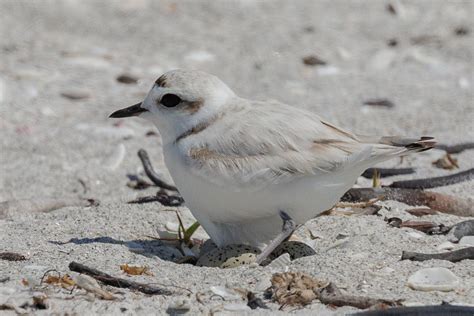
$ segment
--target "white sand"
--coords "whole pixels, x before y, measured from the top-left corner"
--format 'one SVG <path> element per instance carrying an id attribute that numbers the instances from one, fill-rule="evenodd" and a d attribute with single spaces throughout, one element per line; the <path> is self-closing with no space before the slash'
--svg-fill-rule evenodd
<path id="1" fill-rule="evenodd" d="M 28 261 L 12 262 L 0 260 L 0 278 L 9 277 L 9 281 L 0 284 L 0 305 L 11 301 L 17 306 L 31 300 L 32 292 L 20 283 L 21 279 L 39 280 L 46 270 L 55 269 L 66 274 L 69 262 L 77 261 L 118 276 L 124 276 L 118 266 L 125 263 L 147 265 L 155 275 L 130 278 L 147 283 L 157 282 L 188 288 L 193 294 L 176 288 L 173 297 L 149 296 L 122 289 L 119 294 L 120 301 L 93 299 L 80 290 L 69 293 L 51 286 L 41 290 L 49 296 L 50 311 L 83 314 L 139 314 L 164 313 L 169 306 L 183 299 L 188 300 L 192 313 L 215 311 L 230 303 L 209 295 L 210 285 L 226 285 L 254 290 L 260 297 L 273 272 L 270 268 L 243 268 L 223 270 L 175 264 L 169 261 L 169 251 L 148 238 L 168 221 L 176 221 L 174 214 L 158 204 L 130 205 L 124 203 L 135 197 L 154 193 L 155 189 L 135 191 L 127 187 L 127 174 L 135 174 L 141 168 L 136 153 L 139 148 L 148 149 L 156 168 L 166 174 L 158 136 L 144 136 L 155 127 L 139 119 L 123 120 L 118 128 L 107 116 L 114 110 L 140 101 L 156 78 L 164 71 L 178 67 L 199 68 L 218 75 L 240 95 L 256 99 L 273 98 L 313 110 L 328 120 L 358 133 L 432 135 L 444 143 L 453 144 L 474 139 L 473 68 L 473 4 L 469 1 L 446 2 L 441 0 L 405 2 L 396 17 L 385 10 L 386 2 L 307 1 L 283 2 L 251 1 L 159 2 L 141 0 L 114 2 L 113 7 L 99 1 L 64 1 L 36 2 L 0 1 L 0 131 L 0 201 L 48 197 L 72 197 L 83 195 L 100 199 L 100 207 L 68 207 L 49 213 L 23 215 L 0 221 L 0 251 L 14 251 L 27 255 Z M 332 281 L 352 294 L 395 299 L 420 304 L 438 304 L 442 302 L 474 304 L 474 261 L 454 263 L 436 260 L 421 262 L 399 261 L 402 250 L 433 252 L 447 237 L 422 235 L 416 239 L 410 229 L 388 228 L 382 217 L 398 216 L 404 219 L 414 218 L 403 210 L 411 207 L 397 202 L 384 202 L 383 216 L 341 217 L 321 217 L 306 224 L 324 238 L 312 241 L 318 255 L 293 261 L 288 270 L 306 272 L 316 277 Z M 409 289 L 406 284 L 409 275 L 423 267 L 446 267 L 460 278 L 459 288 L 449 292 L 422 292 Z M 442 151 L 434 150 L 422 154 L 388 162 L 384 166 L 416 167 L 416 175 L 390 178 L 384 181 L 449 174 L 454 171 L 437 169 L 430 163 L 443 155 Z M 468 182 L 435 190 L 465 198 L 473 198 L 474 182 Z M 391 110 L 362 107 L 362 102 L 374 98 L 387 98 L 396 104 Z M 328 309 L 316 301 L 299 312 L 345 313 L 353 308 Z M 304 66 L 300 58 L 313 53 L 328 62 L 328 67 Z M 462 171 L 474 165 L 473 150 L 456 155 Z M 140 79 L 137 85 L 120 84 L 114 79 L 123 72 L 135 74 Z M 453 216 L 438 215 L 424 218 L 438 223 L 453 224 L 465 219 Z M 349 235 L 348 243 L 330 250 L 340 232 Z M 65 92 L 90 95 L 87 99 L 72 101 L 60 95 Z M 464 25 L 471 32 L 465 36 L 454 36 L 454 28 Z M 412 37 L 432 36 L 423 44 L 411 44 Z M 385 44 L 390 38 L 398 38 L 399 45 L 391 49 Z M 189 210 L 181 209 L 187 223 L 193 222 Z M 202 304 L 196 300 L 196 293 L 206 293 Z M 309 239 L 306 229 L 300 229 L 299 235 Z M 280 306 L 268 302 L 273 314 Z M 144 248 L 141 254 L 131 251 L 138 247 Z M 57 245 L 72 238 L 74 243 Z M 87 184 L 85 195 L 80 180 Z M 313 32 L 304 31 L 311 25 Z"/>

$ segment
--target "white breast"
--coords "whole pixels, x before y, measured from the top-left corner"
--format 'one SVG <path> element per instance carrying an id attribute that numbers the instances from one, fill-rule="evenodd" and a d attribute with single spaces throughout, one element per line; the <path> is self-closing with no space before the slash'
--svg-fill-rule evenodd
<path id="1" fill-rule="evenodd" d="M 175 183 L 192 213 L 216 243 L 220 244 L 243 243 L 258 245 L 267 242 L 280 231 L 281 221 L 278 214 L 280 210 L 286 211 L 298 224 L 302 224 L 322 212 L 332 207 L 339 199 L 342 194 L 351 187 L 358 175 L 356 170 L 353 175 L 332 173 L 322 176 L 311 176 L 299 178 L 289 183 L 270 185 L 262 189 L 256 189 L 251 187 L 239 188 L 230 185 L 222 187 L 192 173 L 182 156 L 174 144 L 164 146 L 165 162 Z"/>

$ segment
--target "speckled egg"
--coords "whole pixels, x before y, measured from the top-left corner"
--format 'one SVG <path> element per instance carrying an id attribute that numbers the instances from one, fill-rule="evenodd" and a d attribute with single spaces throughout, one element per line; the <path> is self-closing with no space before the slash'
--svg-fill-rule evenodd
<path id="1" fill-rule="evenodd" d="M 255 261 L 256 255 L 261 252 L 258 248 L 246 245 L 229 245 L 222 248 L 218 248 L 207 252 L 202 255 L 198 260 L 196 264 L 198 266 L 216 267 L 229 268 L 251 263 Z"/>

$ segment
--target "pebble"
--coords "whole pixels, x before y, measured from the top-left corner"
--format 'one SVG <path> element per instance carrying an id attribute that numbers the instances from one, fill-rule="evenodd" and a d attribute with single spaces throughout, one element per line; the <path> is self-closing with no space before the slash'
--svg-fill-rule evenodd
<path id="1" fill-rule="evenodd" d="M 286 269 L 291 262 L 290 254 L 286 253 L 284 253 L 272 261 L 267 265 L 268 268 L 275 269 Z"/>
<path id="2" fill-rule="evenodd" d="M 191 309 L 191 305 L 189 300 L 187 299 L 179 299 L 175 301 L 168 305 L 167 313 L 171 315 L 182 314 L 186 313 L 187 312 Z"/>
<path id="3" fill-rule="evenodd" d="M 474 236 L 465 236 L 461 238 L 459 242 L 459 245 L 466 246 L 474 246 Z"/>
<path id="4" fill-rule="evenodd" d="M 128 84 L 136 84 L 138 81 L 138 77 L 127 73 L 122 73 L 124 74 L 119 75 L 116 79 L 119 83 Z"/>
<path id="5" fill-rule="evenodd" d="M 407 283 L 409 287 L 415 290 L 426 291 L 451 291 L 457 288 L 459 284 L 459 280 L 457 276 L 449 270 L 445 268 L 441 267 L 430 268 L 420 269 L 410 276 Z"/>
<path id="6" fill-rule="evenodd" d="M 64 97 L 71 100 L 81 100 L 89 98 L 91 96 L 89 92 L 85 90 L 81 89 L 67 89 L 69 90 L 64 90 L 59 94 Z"/>

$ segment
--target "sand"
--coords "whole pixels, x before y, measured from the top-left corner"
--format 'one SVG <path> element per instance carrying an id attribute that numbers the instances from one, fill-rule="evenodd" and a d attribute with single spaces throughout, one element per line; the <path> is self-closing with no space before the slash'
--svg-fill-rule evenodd
<path id="1" fill-rule="evenodd" d="M 141 0 L 112 2 L 70 0 L 40 2 L 0 1 L 2 16 L 0 23 L 0 200 L 87 197 L 99 200 L 101 205 L 89 207 L 72 206 L 46 213 L 32 213 L 27 210 L 0 220 L 0 251 L 14 251 L 26 256 L 28 260 L 15 262 L 0 260 L 0 286 L 0 305 L 10 303 L 19 307 L 39 292 L 47 294 L 48 310 L 24 307 L 32 313 L 105 314 L 162 314 L 183 303 L 191 314 L 217 312 L 276 313 L 280 305 L 265 300 L 271 310 L 249 310 L 241 300 L 212 296 L 211 286 L 226 286 L 251 290 L 261 297 L 273 273 L 280 271 L 302 271 L 320 279 L 331 281 L 351 294 L 391 299 L 403 299 L 406 304 L 424 305 L 441 303 L 474 304 L 474 262 L 470 260 L 454 263 L 437 260 L 422 262 L 400 261 L 401 250 L 437 252 L 437 247 L 447 240 L 447 236 L 429 236 L 410 229 L 389 228 L 383 217 L 417 219 L 405 211 L 411 206 L 391 201 L 381 202 L 381 216 L 330 216 L 313 219 L 296 233 L 316 249 L 317 255 L 296 260 L 286 268 L 244 267 L 223 270 L 174 264 L 170 259 L 179 255 L 152 238 L 168 222 L 176 222 L 175 209 L 158 204 L 132 205 L 125 203 L 139 196 L 155 194 L 156 187 L 137 192 L 127 186 L 128 176 L 142 171 L 136 152 L 142 147 L 148 151 L 157 170 L 170 180 L 163 162 L 159 135 L 146 135 L 157 129 L 141 119 L 111 120 L 107 118 L 112 111 L 141 101 L 156 78 L 165 71 L 175 68 L 197 68 L 216 74 L 241 96 L 256 99 L 275 99 L 314 111 L 329 121 L 361 134 L 432 135 L 443 143 L 453 144 L 473 140 L 473 4 L 469 1 L 446 2 L 442 1 L 393 2 L 397 15 L 386 10 L 386 1 L 209 1 L 159 2 Z M 175 293 L 170 296 L 149 296 L 124 289 L 105 288 L 120 298 L 115 301 L 102 300 L 82 290 L 68 291 L 52 286 L 35 286 L 46 270 L 55 269 L 61 273 L 69 273 L 68 263 L 77 261 L 114 275 L 147 283 L 158 282 Z M 461 280 L 455 290 L 446 292 L 423 292 L 410 289 L 407 285 L 409 275 L 424 267 L 446 267 Z M 415 167 L 416 174 L 383 179 L 383 184 L 396 180 L 449 174 L 455 171 L 436 168 L 430 163 L 444 155 L 439 149 L 382 164 L 387 167 Z M 287 308 L 280 312 L 343 314 L 357 309 L 349 307 L 331 309 L 316 301 L 300 309 Z M 472 181 L 433 190 L 465 198 L 473 198 L 474 185 Z M 154 276 L 125 276 L 118 266 L 125 263 L 148 266 Z M 461 171 L 474 166 L 473 150 L 456 155 Z M 384 97 L 395 104 L 392 108 L 362 106 L 363 101 Z M 467 219 L 449 215 L 423 217 L 436 223 L 453 224 Z M 324 66 L 304 66 L 302 57 L 316 55 L 328 64 Z M 122 84 L 115 79 L 124 72 L 138 78 L 137 84 Z M 187 224 L 192 223 L 192 215 L 184 206 L 179 210 Z M 311 240 L 308 228 L 318 233 L 319 238 Z M 371 181 L 361 178 L 357 185 L 368 186 Z M 347 241 L 339 246 L 339 234 L 347 236 Z M 396 47 L 386 45 L 390 39 L 397 39 Z M 469 34 L 455 35 L 462 26 Z M 30 287 L 20 283 L 24 278 L 30 281 Z M 198 237 L 205 238 L 206 234 L 200 229 Z"/>

